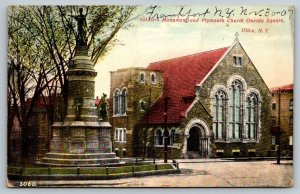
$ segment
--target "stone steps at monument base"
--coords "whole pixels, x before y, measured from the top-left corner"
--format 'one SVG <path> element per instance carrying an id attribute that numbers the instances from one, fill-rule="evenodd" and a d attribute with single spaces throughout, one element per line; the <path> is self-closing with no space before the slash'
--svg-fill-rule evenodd
<path id="1" fill-rule="evenodd" d="M 42 165 L 46 165 L 65 166 L 97 166 L 101 165 L 114 164 L 119 163 L 119 158 L 112 158 L 106 159 L 108 158 L 96 159 L 65 159 L 55 158 L 51 158 L 43 157 L 38 164 Z"/>
<path id="2" fill-rule="evenodd" d="M 97 153 L 79 154 L 75 154 L 63 153 L 59 153 L 49 152 L 51 153 L 46 153 L 45 158 L 49 158 L 66 159 L 104 159 L 115 158 L 116 156 L 116 154 L 114 153 Z"/>
<path id="3" fill-rule="evenodd" d="M 81 164 L 77 165 L 63 164 L 50 163 L 44 162 L 38 162 L 37 165 L 45 166 L 49 166 L 62 167 L 62 166 L 65 167 L 73 167 L 77 166 L 84 167 L 92 167 L 107 166 L 115 167 L 116 166 L 120 166 L 125 164 L 125 162 L 121 162 L 117 163 L 118 162 L 113 163 L 97 164 Z"/>

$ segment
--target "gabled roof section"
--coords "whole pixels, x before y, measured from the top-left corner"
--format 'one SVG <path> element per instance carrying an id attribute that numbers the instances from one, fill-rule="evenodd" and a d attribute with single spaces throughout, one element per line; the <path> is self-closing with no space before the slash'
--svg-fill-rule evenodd
<path id="1" fill-rule="evenodd" d="M 237 34 L 236 33 L 236 37 L 233 43 L 230 47 L 227 47 L 227 49 L 225 53 L 223 53 L 222 57 L 219 58 L 219 59 L 210 70 L 201 81 L 201 82 L 198 83 L 197 86 L 201 86 L 202 84 L 209 76 L 215 69 L 218 65 L 224 58 L 232 49 L 236 44 L 240 44 L 239 41 Z"/>
<path id="2" fill-rule="evenodd" d="M 195 88 L 197 84 L 201 82 L 212 69 L 220 60 L 228 50 L 231 47 L 225 47 L 218 49 L 212 50 L 176 58 L 160 61 L 149 64 L 148 69 L 151 70 L 158 70 L 163 72 L 163 76 L 165 81 L 164 90 L 163 96 L 167 96 L 170 97 L 168 109 L 168 123 L 179 123 L 185 115 L 185 111 L 192 103 L 195 96 Z M 164 100 L 162 96 L 162 98 L 155 103 L 151 109 L 149 114 L 149 118 L 142 118 L 141 123 L 145 124 L 148 119 L 148 124 L 156 124 L 163 123 L 164 119 L 163 112 L 164 114 Z"/>

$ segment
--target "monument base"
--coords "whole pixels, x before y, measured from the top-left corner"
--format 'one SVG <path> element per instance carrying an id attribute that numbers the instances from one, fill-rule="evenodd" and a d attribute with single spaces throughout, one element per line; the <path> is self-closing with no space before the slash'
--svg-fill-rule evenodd
<path id="1" fill-rule="evenodd" d="M 54 166 L 99 166 L 106 165 L 115 164 L 119 163 L 119 159 L 116 154 L 112 152 L 111 139 L 110 132 L 111 134 L 111 125 L 107 122 L 96 122 L 74 121 L 69 122 L 57 122 L 53 124 L 52 129 L 53 137 L 50 143 L 50 152 L 45 155 L 37 164 L 41 165 Z"/>
<path id="2" fill-rule="evenodd" d="M 100 153 L 80 154 L 76 154 L 60 153 L 56 153 L 48 152 L 45 157 L 42 158 L 40 162 L 38 162 L 39 165 L 56 166 L 101 166 L 114 165 L 118 164 L 120 160 L 118 159 L 120 158 L 116 157 L 115 153 Z"/>

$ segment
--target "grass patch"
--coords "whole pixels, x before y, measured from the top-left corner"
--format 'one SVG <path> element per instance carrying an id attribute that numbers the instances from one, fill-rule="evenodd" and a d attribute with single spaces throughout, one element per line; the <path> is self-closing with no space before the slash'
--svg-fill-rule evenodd
<path id="1" fill-rule="evenodd" d="M 158 165 L 157 166 L 157 170 L 168 170 L 173 169 L 173 166 L 170 164 L 160 164 Z"/>
<path id="2" fill-rule="evenodd" d="M 132 173 L 132 166 L 123 166 L 121 167 L 109 167 L 108 169 L 108 173 L 109 175 L 114 174 L 130 173 Z"/>
<path id="3" fill-rule="evenodd" d="M 136 172 L 151 171 L 153 171 L 155 170 L 155 165 L 153 164 L 149 164 L 151 165 L 142 165 L 134 166 L 135 173 Z"/>
<path id="4" fill-rule="evenodd" d="M 28 175 L 26 176 L 35 175 L 53 175 L 51 176 L 60 175 L 78 175 L 78 171 L 80 176 L 81 175 L 106 175 L 107 170 L 109 175 L 127 174 L 131 173 L 151 171 L 160 170 L 169 170 L 174 169 L 172 165 L 170 164 L 149 164 L 147 165 L 136 165 L 130 166 L 108 167 L 80 167 L 79 169 L 76 167 L 50 167 L 52 168 L 44 167 L 8 167 L 7 171 L 9 175 L 10 174 Z"/>
<path id="5" fill-rule="evenodd" d="M 85 174 L 98 175 L 105 175 L 106 173 L 106 168 L 104 167 L 83 167 L 81 168 L 80 169 L 80 174 L 84 174 L 85 176 Z"/>
<path id="6" fill-rule="evenodd" d="M 77 174 L 77 168 L 75 167 L 54 167 L 56 168 L 51 168 L 50 173 L 53 174 L 66 175 Z"/>
<path id="7" fill-rule="evenodd" d="M 26 175 L 47 175 L 48 173 L 48 168 L 23 168 L 23 173 L 21 174 Z"/>
<path id="8" fill-rule="evenodd" d="M 22 167 L 8 167 L 7 169 L 7 173 L 10 174 L 21 174 L 22 170 Z"/>

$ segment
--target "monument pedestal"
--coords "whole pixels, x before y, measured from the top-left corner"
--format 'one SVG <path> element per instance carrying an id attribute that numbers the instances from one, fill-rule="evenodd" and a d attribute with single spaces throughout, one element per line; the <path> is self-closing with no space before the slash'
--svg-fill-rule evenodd
<path id="1" fill-rule="evenodd" d="M 94 66 L 88 56 L 88 51 L 86 46 L 77 46 L 75 56 L 71 63 L 67 73 L 68 75 L 68 85 L 69 83 L 68 95 L 67 114 L 63 122 L 55 122 L 52 126 L 52 139 L 50 143 L 50 152 L 45 155 L 38 164 L 58 166 L 95 166 L 111 164 L 115 164 L 120 161 L 112 151 L 111 134 L 111 125 L 107 122 L 100 121 L 95 104 L 94 96 L 95 84 L 94 79 L 98 73 L 94 71 Z"/>

